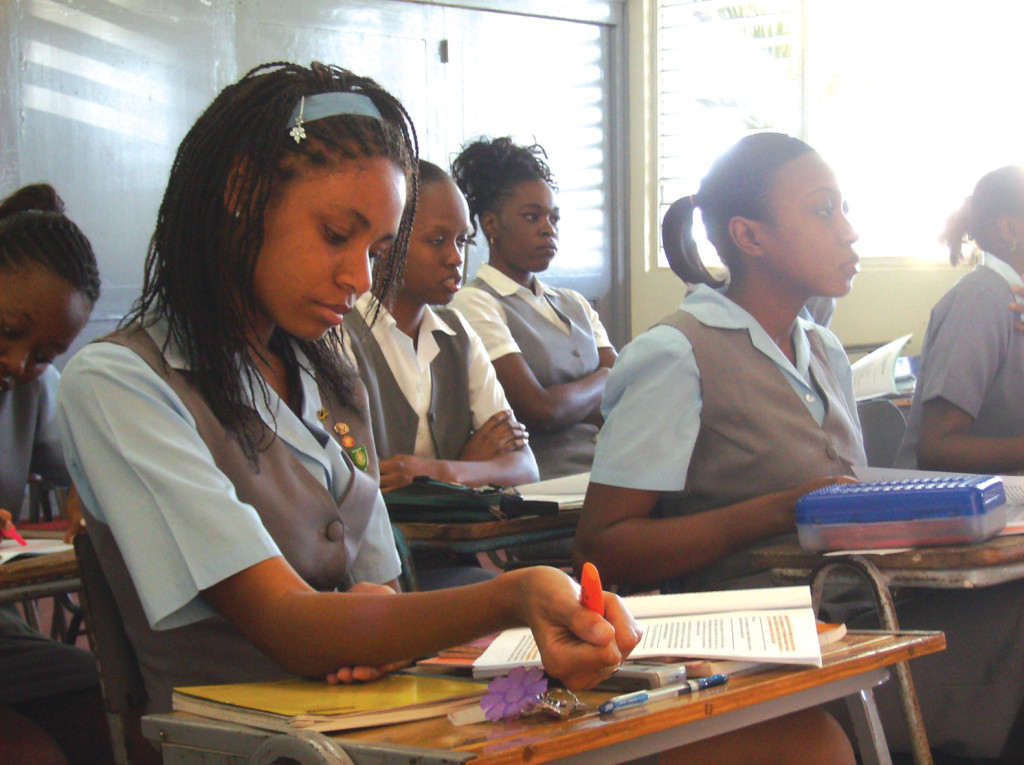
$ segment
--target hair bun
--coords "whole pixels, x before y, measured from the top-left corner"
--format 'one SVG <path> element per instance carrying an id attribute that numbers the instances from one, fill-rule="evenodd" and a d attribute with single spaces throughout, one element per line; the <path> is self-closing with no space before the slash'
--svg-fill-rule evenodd
<path id="1" fill-rule="evenodd" d="M 18 190 L 0 204 L 0 218 L 27 211 L 34 211 L 64 213 L 64 202 L 51 185 L 42 183 L 25 186 Z"/>

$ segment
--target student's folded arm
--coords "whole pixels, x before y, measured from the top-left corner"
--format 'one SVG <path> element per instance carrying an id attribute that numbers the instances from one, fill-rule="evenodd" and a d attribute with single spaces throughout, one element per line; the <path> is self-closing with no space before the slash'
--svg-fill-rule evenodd
<path id="1" fill-rule="evenodd" d="M 381 491 L 387 492 L 409 484 L 418 476 L 426 476 L 432 479 L 449 483 L 457 483 L 474 488 L 490 484 L 501 486 L 512 486 L 538 480 L 538 470 L 532 451 L 526 448 L 512 451 L 505 451 L 483 460 L 445 460 L 419 457 L 412 455 L 395 455 L 380 462 L 380 473 Z"/>
<path id="2" fill-rule="evenodd" d="M 704 568 L 733 553 L 747 548 L 768 537 L 795 530 L 795 500 L 809 489 L 808 485 L 755 498 L 731 505 L 690 515 L 665 518 L 651 517 L 661 492 L 651 490 L 631 489 L 591 482 L 588 488 L 575 539 L 573 558 L 577 570 L 588 559 L 596 565 L 606 582 L 620 584 L 647 584 L 683 575 Z M 816 489 L 820 482 L 811 482 Z"/>
<path id="3" fill-rule="evenodd" d="M 485 461 L 476 461 L 458 460 L 450 463 L 456 482 L 472 487 L 477 487 L 492 484 L 503 487 L 514 486 L 539 480 L 539 473 L 534 455 L 528 447 L 516 451 L 506 452 Z"/>
<path id="4" fill-rule="evenodd" d="M 1024 470 L 1024 438 L 1000 438 L 972 436 L 968 431 L 975 420 L 972 416 L 946 399 L 936 398 L 926 402 L 923 406 L 918 448 L 918 468 L 924 470 L 939 470 L 955 472 L 988 473 L 1009 473 Z"/>
<path id="5" fill-rule="evenodd" d="M 512 353 L 493 360 L 493 364 L 506 395 L 518 417 L 532 433 L 541 433 L 561 429 L 583 421 L 599 408 L 609 372 L 608 367 L 600 366 L 593 372 L 577 380 L 545 388 L 537 379 L 520 353 Z"/>

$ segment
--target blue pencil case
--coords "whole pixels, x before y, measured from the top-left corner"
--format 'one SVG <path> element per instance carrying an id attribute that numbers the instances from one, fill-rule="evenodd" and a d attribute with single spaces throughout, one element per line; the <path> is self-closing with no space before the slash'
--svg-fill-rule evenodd
<path id="1" fill-rule="evenodd" d="M 958 475 L 945 477 L 905 479 L 868 483 L 835 484 L 804 495 L 796 503 L 796 522 L 801 547 L 815 551 L 966 544 L 983 541 L 997 534 L 1006 525 L 1005 494 L 1001 479 L 988 475 Z"/>

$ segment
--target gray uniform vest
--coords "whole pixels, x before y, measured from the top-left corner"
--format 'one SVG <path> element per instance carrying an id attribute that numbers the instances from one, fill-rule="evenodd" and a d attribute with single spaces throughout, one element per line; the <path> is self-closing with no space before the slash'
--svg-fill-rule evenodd
<path id="1" fill-rule="evenodd" d="M 451 310 L 435 308 L 435 312 L 455 333 L 454 337 L 438 329 L 433 332 L 439 351 L 430 365 L 432 381 L 431 400 L 428 412 L 428 424 L 437 457 L 444 460 L 457 460 L 472 432 L 472 424 L 469 391 L 470 340 L 463 326 Z M 383 459 L 399 454 L 414 454 L 419 417 L 403 393 L 375 337 L 359 311 L 353 311 L 344 319 L 352 352 L 358 363 L 360 377 L 366 386 L 369 398 L 369 409 L 378 456 Z"/>
<path id="2" fill-rule="evenodd" d="M 754 346 L 746 329 L 726 329 L 704 325 L 690 313 L 679 310 L 661 322 L 679 330 L 690 340 L 700 375 L 702 400 L 701 422 L 683 491 L 663 494 L 654 512 L 657 518 L 698 513 L 789 488 L 817 477 L 851 475 L 853 466 L 867 464 L 855 413 L 849 411 L 843 391 L 828 364 L 823 342 L 813 330 L 806 333 L 810 346 L 810 375 L 819 396 L 826 402 L 826 419 L 820 427 L 778 367 Z M 703 571 L 687 576 L 685 589 L 705 589 L 752 572 L 745 553 L 738 553 Z"/>
<path id="3" fill-rule="evenodd" d="M 599 367 L 599 357 L 593 330 L 586 314 L 577 301 L 557 290 L 545 292 L 544 296 L 561 320 L 571 328 L 568 335 L 541 315 L 518 294 L 503 296 L 478 277 L 470 284 L 494 296 L 504 307 L 509 330 L 527 364 L 541 385 L 546 388 L 580 379 L 594 372 Z M 541 480 L 590 471 L 592 465 L 598 428 L 591 423 L 578 423 L 562 430 L 530 435 L 530 446 L 536 458 Z"/>
<path id="4" fill-rule="evenodd" d="M 346 423 L 357 444 L 365 445 L 370 461 L 365 472 L 351 465 L 351 476 L 338 501 L 296 458 L 279 438 L 270 441 L 272 433 L 254 411 L 254 422 L 263 428 L 268 447 L 259 452 L 257 465 L 253 467 L 236 439 L 228 433 L 188 378 L 188 373 L 170 368 L 149 334 L 135 327 L 116 332 L 105 339 L 133 350 L 172 388 L 195 419 L 199 435 L 210 450 L 218 468 L 230 478 L 241 501 L 251 504 L 290 565 L 312 586 L 321 591 L 343 589 L 349 564 L 344 543 L 347 520 L 373 512 L 378 488 L 377 466 L 361 385 L 362 411 L 345 407 L 327 388 L 320 387 L 321 402 L 327 411 L 327 423 Z M 170 690 L 175 686 L 224 683 L 272 679 L 289 676 L 219 615 L 172 630 L 151 630 L 120 550 L 108 527 L 89 516 L 89 531 L 116 599 L 145 680 L 151 711 L 170 710 Z M 339 442 L 342 435 L 330 432 Z"/>

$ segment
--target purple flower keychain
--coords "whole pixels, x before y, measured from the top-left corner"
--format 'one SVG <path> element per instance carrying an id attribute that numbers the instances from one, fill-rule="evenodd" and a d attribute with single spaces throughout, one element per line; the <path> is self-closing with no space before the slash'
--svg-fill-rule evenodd
<path id="1" fill-rule="evenodd" d="M 481 701 L 481 707 L 487 719 L 492 721 L 505 720 L 513 720 L 532 713 L 539 709 L 557 718 L 566 718 L 579 707 L 578 698 L 568 690 L 560 689 L 547 693 L 548 681 L 541 667 L 528 668 L 519 666 L 511 669 L 507 676 L 495 678 L 488 686 L 488 692 Z"/>

